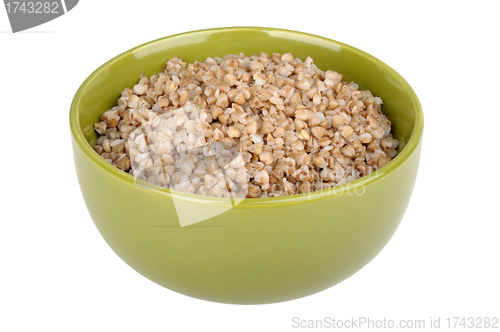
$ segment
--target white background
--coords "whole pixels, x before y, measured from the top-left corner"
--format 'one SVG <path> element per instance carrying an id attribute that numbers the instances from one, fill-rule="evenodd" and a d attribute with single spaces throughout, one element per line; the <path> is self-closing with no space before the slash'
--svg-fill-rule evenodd
<path id="1" fill-rule="evenodd" d="M 0 274 L 0 331 L 292 331 L 292 318 L 320 320 L 326 317 L 345 319 L 364 316 L 373 319 L 424 319 L 428 330 L 430 318 L 441 317 L 442 331 L 448 316 L 500 317 L 499 286 L 499 167 L 500 86 L 498 1 L 442 2 L 284 1 L 229 1 L 193 2 L 116 0 L 112 1 L 82 0 L 71 12 L 53 21 L 19 34 L 11 34 L 5 10 L 0 8 L 1 173 Z M 80 192 L 73 163 L 68 118 L 70 104 L 78 87 L 93 70 L 111 58 L 131 48 L 154 39 L 186 31 L 223 26 L 265 26 L 304 31 L 350 44 L 379 58 L 400 73 L 416 91 L 424 108 L 425 122 L 423 155 L 413 196 L 403 221 L 392 240 L 374 260 L 355 275 L 332 288 L 315 295 L 281 304 L 245 306 L 212 303 L 187 297 L 162 288 L 138 274 L 117 257 L 100 236 L 87 211 Z"/>

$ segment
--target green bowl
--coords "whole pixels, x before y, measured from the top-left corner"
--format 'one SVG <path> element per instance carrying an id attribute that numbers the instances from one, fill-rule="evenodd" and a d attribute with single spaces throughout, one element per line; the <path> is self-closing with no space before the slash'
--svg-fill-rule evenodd
<path id="1" fill-rule="evenodd" d="M 189 32 L 152 41 L 123 53 L 101 66 L 88 77 L 78 90 L 71 105 L 70 120 L 74 158 L 81 191 L 90 214 L 101 235 L 118 256 L 142 275 L 167 288 L 186 295 L 210 301 L 240 304 L 258 304 L 280 302 L 307 296 L 326 289 L 351 276 L 374 258 L 387 243 L 400 223 L 409 202 L 417 173 L 422 142 L 423 114 L 418 98 L 408 83 L 396 72 L 378 59 L 353 47 L 325 38 L 300 32 L 258 27 L 233 27 Z M 169 58 L 177 56 L 188 62 L 243 52 L 247 55 L 260 52 L 290 53 L 303 59 L 309 55 L 320 69 L 338 71 L 346 81 L 355 81 L 361 89 L 368 89 L 384 100 L 383 111 L 393 123 L 393 133 L 400 142 L 399 155 L 377 172 L 347 184 L 323 191 L 285 197 L 245 199 L 235 206 L 227 199 L 186 194 L 136 183 L 134 177 L 110 165 L 91 148 L 98 137 L 92 127 L 102 113 L 115 105 L 123 89 L 137 83 L 140 72 L 148 76 L 158 73 Z M 206 220 L 182 228 L 177 213 L 181 209 Z"/>

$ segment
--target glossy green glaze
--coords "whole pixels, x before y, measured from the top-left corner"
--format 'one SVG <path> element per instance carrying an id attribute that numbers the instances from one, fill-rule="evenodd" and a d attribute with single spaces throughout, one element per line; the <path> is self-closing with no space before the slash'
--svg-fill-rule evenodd
<path id="1" fill-rule="evenodd" d="M 210 301 L 245 304 L 271 303 L 295 299 L 327 289 L 354 274 L 377 255 L 393 235 L 404 214 L 413 189 L 419 162 L 423 124 L 423 114 L 417 96 L 405 80 L 390 67 L 368 54 L 342 43 L 305 33 L 267 28 L 221 28 L 180 34 L 148 43 L 121 54 L 96 70 L 81 86 L 73 100 L 70 116 L 74 156 L 80 186 L 88 209 L 98 229 L 111 248 L 130 266 L 149 279 L 176 292 Z M 363 89 L 368 89 L 384 100 L 383 111 L 393 123 L 394 132 L 403 147 L 397 157 L 378 172 L 348 184 L 324 191 L 280 198 L 248 199 L 224 213 L 203 222 L 180 228 L 170 189 L 147 188 L 137 185 L 133 177 L 113 167 L 91 149 L 96 137 L 92 126 L 103 112 L 114 106 L 122 90 L 135 84 L 141 71 L 148 76 L 160 72 L 168 58 L 178 56 L 188 62 L 243 52 L 248 55 L 261 52 L 290 52 L 303 59 L 309 55 L 322 70 L 332 69 L 342 73 L 347 81 L 353 80 Z M 213 207 L 230 206 L 228 200 L 179 193 L 180 200 L 195 213 L 202 213 Z"/>

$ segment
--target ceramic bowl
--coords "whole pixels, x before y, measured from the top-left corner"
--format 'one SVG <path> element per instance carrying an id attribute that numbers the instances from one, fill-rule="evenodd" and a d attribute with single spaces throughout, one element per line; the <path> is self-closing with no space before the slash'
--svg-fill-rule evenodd
<path id="1" fill-rule="evenodd" d="M 144 44 L 121 54 L 101 66 L 88 77 L 78 90 L 71 105 L 70 120 L 75 165 L 83 197 L 94 223 L 104 239 L 119 257 L 145 277 L 171 290 L 196 298 L 223 303 L 254 304 L 272 303 L 300 298 L 327 289 L 354 274 L 374 258 L 389 241 L 402 219 L 410 199 L 417 173 L 422 142 L 423 114 L 418 98 L 408 83 L 396 72 L 378 59 L 353 47 L 326 38 L 299 32 L 259 27 L 236 27 L 195 31 L 167 37 Z M 331 69 L 343 74 L 343 81 L 355 81 L 361 89 L 368 89 L 384 100 L 383 111 L 393 123 L 393 134 L 400 142 L 398 156 L 377 172 L 353 182 L 327 190 L 285 197 L 245 199 L 236 205 L 227 199 L 186 194 L 137 183 L 132 176 L 110 165 L 91 148 L 97 137 L 92 127 L 102 113 L 115 105 L 122 89 L 135 85 L 141 72 L 149 76 L 162 71 L 162 67 L 169 58 L 177 56 L 188 62 L 243 52 L 247 55 L 262 52 L 290 53 L 302 59 L 311 56 L 318 67 L 324 70 Z M 202 221 L 181 228 L 180 210 Z"/>

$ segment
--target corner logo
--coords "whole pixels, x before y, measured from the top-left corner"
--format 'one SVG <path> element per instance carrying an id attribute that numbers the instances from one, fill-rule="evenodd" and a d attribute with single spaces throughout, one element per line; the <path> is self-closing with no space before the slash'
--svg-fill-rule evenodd
<path id="1" fill-rule="evenodd" d="M 5 6 L 13 33 L 25 30 L 45 23 L 65 14 L 76 6 L 79 0 L 35 1 L 16 1 L 4 0 Z"/>

